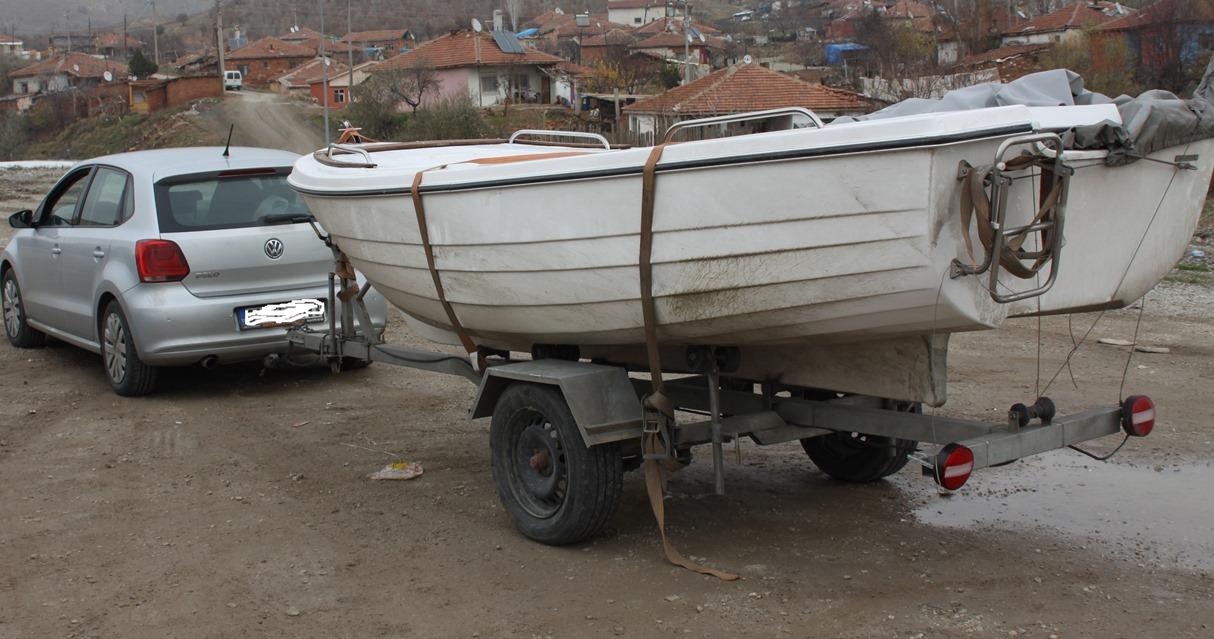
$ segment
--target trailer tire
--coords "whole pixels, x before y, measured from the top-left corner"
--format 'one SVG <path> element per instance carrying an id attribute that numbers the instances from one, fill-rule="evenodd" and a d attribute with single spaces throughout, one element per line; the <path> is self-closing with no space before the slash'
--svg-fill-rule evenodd
<path id="1" fill-rule="evenodd" d="M 490 429 L 492 472 L 500 500 L 519 531 L 530 539 L 549 545 L 565 545 L 580 542 L 601 532 L 616 512 L 622 490 L 623 465 L 620 445 L 616 442 L 587 448 L 565 399 L 555 387 L 515 382 L 503 391 L 496 403 Z"/>
<path id="2" fill-rule="evenodd" d="M 849 482 L 862 483 L 874 482 L 898 472 L 907 464 L 909 454 L 917 449 L 918 441 L 907 440 L 845 432 L 837 432 L 832 434 L 801 440 L 802 447 L 813 462 L 822 472 L 835 479 Z"/>

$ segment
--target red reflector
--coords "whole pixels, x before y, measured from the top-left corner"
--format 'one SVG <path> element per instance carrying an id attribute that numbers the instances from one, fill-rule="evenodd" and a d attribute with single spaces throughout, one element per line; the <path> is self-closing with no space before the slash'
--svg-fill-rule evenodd
<path id="1" fill-rule="evenodd" d="M 1155 405 L 1149 397 L 1142 395 L 1135 395 L 1127 398 L 1122 405 L 1122 427 L 1129 436 L 1144 437 L 1150 434 L 1155 424 Z"/>
<path id="2" fill-rule="evenodd" d="M 167 240 L 138 240 L 135 253 L 137 268 L 141 281 L 146 283 L 179 281 L 183 279 L 189 274 L 190 270 L 188 263 L 179 246 L 174 242 Z"/>
<path id="3" fill-rule="evenodd" d="M 974 456 L 972 450 L 959 444 L 948 444 L 937 455 L 934 475 L 938 484 L 946 490 L 953 491 L 960 489 L 968 480 L 974 468 Z"/>

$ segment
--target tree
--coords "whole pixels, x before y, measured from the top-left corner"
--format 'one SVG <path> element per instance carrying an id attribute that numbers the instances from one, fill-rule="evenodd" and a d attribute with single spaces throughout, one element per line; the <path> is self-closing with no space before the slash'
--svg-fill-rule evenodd
<path id="1" fill-rule="evenodd" d="M 427 93 L 436 93 L 440 85 L 435 69 L 426 58 L 415 58 L 408 61 L 407 66 L 378 71 L 374 74 L 382 81 L 378 88 L 386 93 L 385 97 L 395 98 L 395 104 L 406 103 L 415 113 L 423 101 Z"/>
<path id="2" fill-rule="evenodd" d="M 144 79 L 154 74 L 158 71 L 158 65 L 144 56 L 142 50 L 136 49 L 129 59 L 128 66 L 129 72 L 138 79 Z"/>

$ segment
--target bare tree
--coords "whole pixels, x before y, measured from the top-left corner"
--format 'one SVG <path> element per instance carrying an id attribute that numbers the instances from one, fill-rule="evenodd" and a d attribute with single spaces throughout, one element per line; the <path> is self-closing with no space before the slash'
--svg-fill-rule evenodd
<path id="1" fill-rule="evenodd" d="M 504 0 L 504 5 L 506 13 L 509 17 L 512 31 L 518 31 L 518 22 L 523 10 L 523 0 Z"/>
<path id="2" fill-rule="evenodd" d="M 435 69 L 425 57 L 412 60 L 405 66 L 375 72 L 378 89 L 394 100 L 395 104 L 406 103 L 415 113 L 428 93 L 436 93 L 440 85 Z"/>

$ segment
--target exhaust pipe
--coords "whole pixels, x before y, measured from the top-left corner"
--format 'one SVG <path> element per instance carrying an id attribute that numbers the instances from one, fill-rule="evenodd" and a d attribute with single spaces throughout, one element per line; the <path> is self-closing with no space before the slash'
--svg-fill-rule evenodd
<path id="1" fill-rule="evenodd" d="M 216 368 L 218 365 L 218 357 L 214 355 L 210 355 L 203 358 L 200 362 L 200 366 L 204 369 L 208 369 L 208 370 Z"/>

